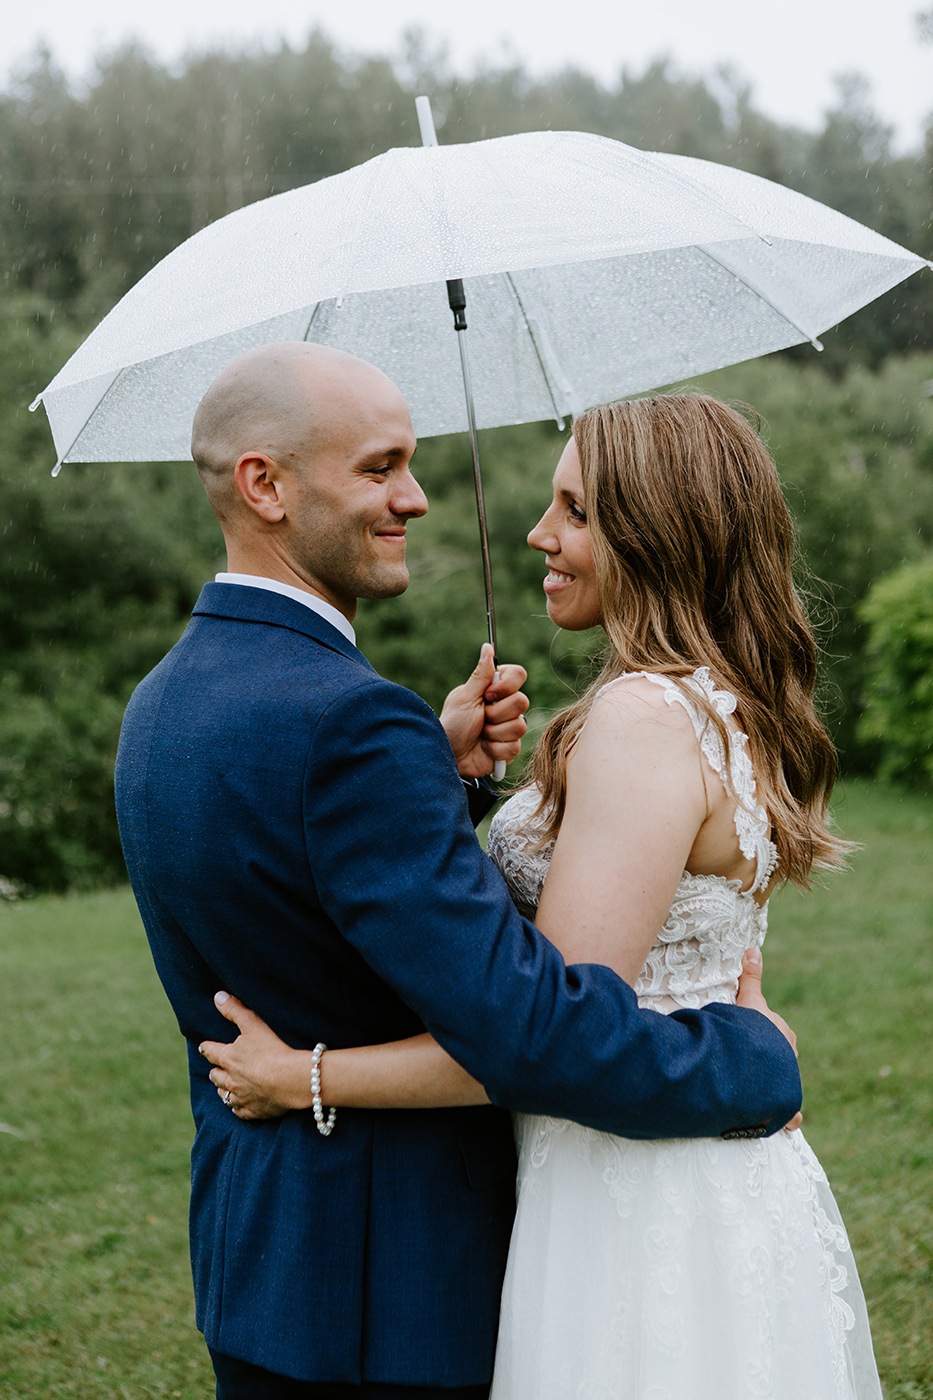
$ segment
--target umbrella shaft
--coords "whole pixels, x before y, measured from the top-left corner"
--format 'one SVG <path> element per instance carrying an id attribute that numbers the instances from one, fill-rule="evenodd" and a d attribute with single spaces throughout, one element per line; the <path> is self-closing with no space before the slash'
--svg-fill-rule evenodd
<path id="1" fill-rule="evenodd" d="M 460 354 L 468 423 L 468 427 L 474 470 L 474 481 L 483 566 L 487 619 L 488 639 L 497 655 L 496 629 L 489 548 L 479 450 L 466 336 L 466 327 L 457 325 L 457 338 Z"/>
<path id="2" fill-rule="evenodd" d="M 466 302 L 462 278 L 447 279 L 448 303 L 453 314 L 460 355 L 474 473 L 474 481 L 482 555 L 486 604 L 488 639 L 496 654 L 496 628 L 487 530 L 472 386 L 466 340 L 467 323 L 465 314 Z M 416 107 L 423 147 L 437 147 L 438 143 L 429 97 L 417 96 Z M 495 776 L 499 779 L 504 775 L 505 765 L 497 763 Z"/>

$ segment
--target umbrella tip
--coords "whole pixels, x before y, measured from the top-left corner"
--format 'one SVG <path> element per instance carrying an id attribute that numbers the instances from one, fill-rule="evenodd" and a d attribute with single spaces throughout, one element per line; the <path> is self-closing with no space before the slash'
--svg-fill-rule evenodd
<path id="1" fill-rule="evenodd" d="M 424 95 L 416 96 L 416 110 L 423 147 L 436 147 L 438 143 L 429 96 Z"/>
<path id="2" fill-rule="evenodd" d="M 29 406 L 28 412 L 36 412 L 42 401 L 42 395 L 40 392 Z"/>
<path id="3" fill-rule="evenodd" d="M 60 458 L 56 463 L 52 470 L 51 475 L 54 479 L 58 477 L 62 468 L 63 462 Z"/>

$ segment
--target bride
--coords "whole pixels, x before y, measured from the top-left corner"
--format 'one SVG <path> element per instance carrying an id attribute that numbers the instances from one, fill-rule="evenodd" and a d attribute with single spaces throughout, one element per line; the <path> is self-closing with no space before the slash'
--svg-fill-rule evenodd
<path id="1" fill-rule="evenodd" d="M 841 866 L 846 849 L 826 825 L 836 757 L 812 706 L 817 650 L 792 582 L 793 530 L 772 460 L 744 415 L 708 396 L 681 393 L 606 405 L 581 414 L 555 472 L 552 502 L 528 539 L 546 558 L 547 613 L 562 629 L 604 628 L 610 647 L 601 675 L 587 692 L 548 723 L 534 750 L 530 783 L 506 802 L 493 821 L 488 846 L 517 903 L 559 947 L 568 963 L 604 962 L 632 984 L 642 1005 L 660 1012 L 734 1000 L 743 955 L 766 936 L 768 896 L 783 881 L 805 886 L 812 870 Z M 518 1116 L 518 1202 L 501 1312 L 492 1400 L 881 1400 L 864 1303 L 844 1229 L 821 1167 L 800 1131 L 752 1140 L 629 1141 L 561 1120 Z M 426 1035 L 394 1045 L 325 1052 L 318 1073 L 323 1102 L 338 1107 L 410 1107 L 486 1101 L 482 1089 Z M 309 1052 L 291 1050 L 233 997 L 222 1008 L 242 1031 L 233 1045 L 205 1044 L 217 1090 L 243 1119 L 311 1106 Z"/>

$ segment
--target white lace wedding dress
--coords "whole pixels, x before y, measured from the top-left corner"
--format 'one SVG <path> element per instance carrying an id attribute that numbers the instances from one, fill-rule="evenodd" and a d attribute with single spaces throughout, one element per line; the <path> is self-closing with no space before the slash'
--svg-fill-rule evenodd
<path id="1" fill-rule="evenodd" d="M 492 1400 L 872 1400 L 881 1400 L 865 1307 L 846 1233 L 821 1167 L 800 1131 L 751 1140 L 628 1141 L 563 1120 L 516 1116 L 519 1151 L 518 1205 L 504 1290 Z M 764 939 L 768 912 L 752 896 L 767 885 L 776 864 L 767 815 L 757 801 L 746 737 L 733 726 L 728 770 L 721 740 L 704 715 L 668 678 L 647 676 L 691 716 L 705 760 L 737 801 L 736 827 L 742 853 L 757 865 L 750 889 L 719 876 L 683 874 L 672 908 L 635 987 L 641 1006 L 661 1011 L 734 1000 L 744 951 Z M 511 798 L 493 820 L 488 846 L 522 911 L 533 917 L 547 871 L 550 850 L 532 851 L 531 820 L 538 793 L 525 789 Z M 736 709 L 733 695 L 716 689 L 705 667 L 686 682 L 727 717 Z"/>

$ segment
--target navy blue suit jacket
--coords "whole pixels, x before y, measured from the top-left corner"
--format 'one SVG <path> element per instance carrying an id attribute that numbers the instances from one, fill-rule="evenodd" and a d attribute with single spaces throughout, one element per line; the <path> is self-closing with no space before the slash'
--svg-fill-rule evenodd
<path id="1" fill-rule="evenodd" d="M 499 1294 L 513 1208 L 514 1162 L 509 1115 L 497 1107 L 411 1112 L 341 1111 L 332 1137 L 320 1137 L 309 1112 L 244 1124 L 222 1105 L 196 1047 L 203 1038 L 232 1038 L 211 1000 L 218 987 L 236 993 L 294 1046 L 342 1046 L 396 1039 L 427 1028 L 484 1084 L 494 1104 L 559 1115 L 631 1137 L 704 1136 L 766 1120 L 774 1131 L 797 1111 L 800 1093 L 796 1062 L 785 1040 L 764 1017 L 727 1006 L 666 1016 L 638 1009 L 631 989 L 606 968 L 565 965 L 554 947 L 514 910 L 499 874 L 478 846 L 447 739 L 426 703 L 381 677 L 336 629 L 296 601 L 263 590 L 214 582 L 205 586 L 183 639 L 137 689 L 127 710 L 116 767 L 117 806 L 127 865 L 161 978 L 187 1041 L 196 1133 L 192 1157 L 191 1242 L 198 1323 L 211 1347 L 279 1373 L 308 1380 L 464 1385 L 488 1381 L 493 1360 Z"/>

